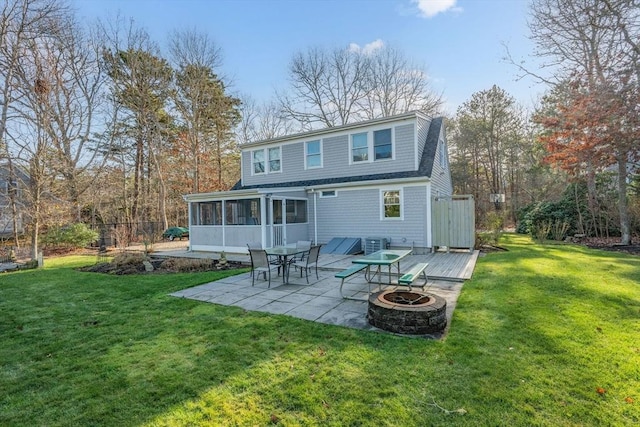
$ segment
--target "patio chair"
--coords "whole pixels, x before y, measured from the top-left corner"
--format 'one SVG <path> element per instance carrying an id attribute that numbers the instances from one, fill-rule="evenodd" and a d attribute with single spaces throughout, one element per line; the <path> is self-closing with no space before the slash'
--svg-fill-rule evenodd
<path id="1" fill-rule="evenodd" d="M 294 263 L 298 261 L 303 261 L 308 255 L 309 250 L 311 249 L 312 243 L 311 241 L 298 241 L 295 245 L 296 249 L 300 250 L 304 250 L 305 251 L 297 255 L 290 260 L 290 263 Z"/>
<path id="2" fill-rule="evenodd" d="M 265 250 L 259 249 L 249 249 L 250 256 L 252 265 L 252 286 L 254 286 L 256 274 L 263 273 L 264 280 L 267 280 L 267 274 L 268 276 L 268 286 L 270 289 L 271 273 L 272 270 L 277 269 L 279 275 L 280 265 L 274 265 L 270 263 L 268 256 Z"/>
<path id="3" fill-rule="evenodd" d="M 309 269 L 315 267 L 316 276 L 317 280 L 319 278 L 317 269 L 318 265 L 318 261 L 319 253 L 321 245 L 311 247 L 308 254 L 304 260 L 297 261 L 292 264 L 297 268 L 301 268 L 301 278 L 303 270 L 305 271 L 307 283 L 309 283 L 308 274 L 309 276 Z"/>
<path id="4" fill-rule="evenodd" d="M 280 267 L 282 266 L 280 261 L 278 257 L 274 257 L 269 255 L 267 255 L 268 258 L 271 265 L 278 266 L 278 276 L 280 273 Z M 262 250 L 262 244 L 259 242 L 251 242 L 246 244 L 250 252 L 252 249 L 258 250 Z M 252 269 L 251 274 L 253 277 L 253 271 Z M 252 262 L 252 266 L 253 264 L 253 260 L 251 260 Z M 251 252 L 250 253 L 249 252 L 251 258 Z"/>

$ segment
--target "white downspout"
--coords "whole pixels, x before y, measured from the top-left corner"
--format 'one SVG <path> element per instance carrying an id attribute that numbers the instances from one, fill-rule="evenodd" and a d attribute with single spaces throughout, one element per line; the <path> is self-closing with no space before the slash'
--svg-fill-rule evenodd
<path id="1" fill-rule="evenodd" d="M 318 235 L 317 214 L 317 193 L 313 189 L 312 192 L 314 196 L 314 244 L 317 245 L 318 243 Z"/>

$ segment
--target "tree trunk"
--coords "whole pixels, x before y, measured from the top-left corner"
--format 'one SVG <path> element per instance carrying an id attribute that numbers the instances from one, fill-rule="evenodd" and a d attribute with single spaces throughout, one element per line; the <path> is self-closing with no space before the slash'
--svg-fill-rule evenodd
<path id="1" fill-rule="evenodd" d="M 13 162 L 10 156 L 7 155 L 8 166 L 9 172 L 9 190 L 8 192 L 12 215 L 13 236 L 14 240 L 14 244 L 16 248 L 20 248 L 19 236 L 19 232 L 17 201 L 17 197 L 20 186 L 14 171 Z M 14 189 L 10 183 L 15 182 L 16 184 Z"/>
<path id="2" fill-rule="evenodd" d="M 625 152 L 620 152 L 617 154 L 618 172 L 618 205 L 620 220 L 621 242 L 622 245 L 627 245 L 631 244 L 630 229 L 627 195 L 627 158 Z"/>

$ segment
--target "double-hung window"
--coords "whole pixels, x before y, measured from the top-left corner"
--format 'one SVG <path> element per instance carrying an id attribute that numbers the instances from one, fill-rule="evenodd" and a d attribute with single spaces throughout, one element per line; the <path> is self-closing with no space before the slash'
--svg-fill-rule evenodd
<path id="1" fill-rule="evenodd" d="M 305 143 L 305 159 L 306 163 L 305 166 L 307 169 L 314 168 L 318 168 L 322 167 L 322 161 L 321 144 L 320 140 L 315 140 L 313 141 L 309 141 Z"/>
<path id="2" fill-rule="evenodd" d="M 369 157 L 368 135 L 365 131 L 364 133 L 360 133 L 351 135 L 351 159 L 352 163 L 364 162 L 368 161 Z"/>
<path id="3" fill-rule="evenodd" d="M 392 142 L 391 129 L 384 129 L 373 132 L 374 151 L 374 160 L 391 159 L 392 157 Z"/>
<path id="4" fill-rule="evenodd" d="M 254 150 L 256 151 L 252 151 L 252 155 L 253 171 L 254 174 L 264 174 L 265 172 L 265 163 L 264 150 Z"/>
<path id="5" fill-rule="evenodd" d="M 403 219 L 402 206 L 402 190 L 381 190 L 381 204 L 382 210 L 381 215 L 382 219 Z"/>
<path id="6" fill-rule="evenodd" d="M 281 169 L 281 154 L 280 147 L 277 147 L 268 149 L 269 163 L 269 172 L 279 172 Z"/>
<path id="7" fill-rule="evenodd" d="M 391 128 L 386 128 L 372 131 L 359 133 L 350 135 L 350 164 L 358 163 L 373 162 L 383 160 L 388 160 L 393 159 L 393 137 Z"/>
<path id="8" fill-rule="evenodd" d="M 281 147 L 273 147 L 275 148 L 261 149 L 252 151 L 252 156 L 253 174 L 255 175 L 276 172 L 281 172 Z"/>

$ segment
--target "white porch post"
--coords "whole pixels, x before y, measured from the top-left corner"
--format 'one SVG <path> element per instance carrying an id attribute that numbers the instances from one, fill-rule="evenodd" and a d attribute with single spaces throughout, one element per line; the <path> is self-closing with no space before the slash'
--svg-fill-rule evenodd
<path id="1" fill-rule="evenodd" d="M 192 207 L 193 203 L 189 201 L 188 206 L 188 226 L 190 234 L 189 243 L 189 251 L 192 251 L 192 240 L 191 236 L 193 235 L 191 231 L 192 229 Z"/>
<path id="2" fill-rule="evenodd" d="M 221 200 L 222 205 L 221 209 L 222 215 L 222 219 L 221 217 L 222 223 L 222 245 L 224 249 L 226 246 L 226 203 L 226 199 Z"/>
<path id="3" fill-rule="evenodd" d="M 286 203 L 286 199 L 284 198 L 279 202 L 281 203 L 282 217 L 282 223 L 283 245 L 286 246 L 287 244 L 287 218 Z"/>
<path id="4" fill-rule="evenodd" d="M 267 209 L 269 209 L 269 200 L 271 200 L 264 195 L 261 198 L 261 210 L 260 214 L 261 218 L 261 242 L 263 249 L 266 245 L 267 239 Z"/>

